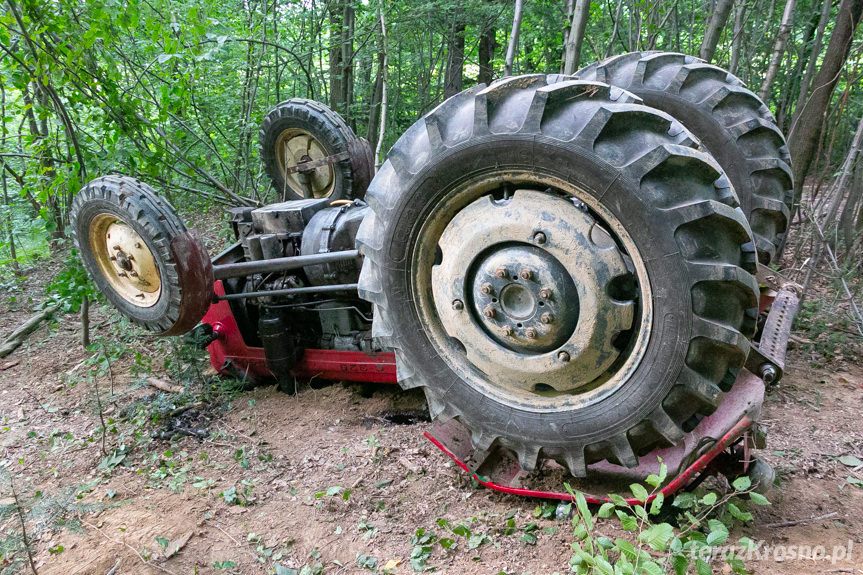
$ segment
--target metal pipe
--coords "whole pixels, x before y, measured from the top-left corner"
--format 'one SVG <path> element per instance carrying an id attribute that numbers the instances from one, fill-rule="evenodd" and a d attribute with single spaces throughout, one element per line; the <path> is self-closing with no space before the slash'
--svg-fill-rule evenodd
<path id="1" fill-rule="evenodd" d="M 281 289 L 229 294 L 217 297 L 218 300 L 229 300 L 260 297 L 299 295 L 303 294 L 346 291 L 355 291 L 359 288 L 357 283 L 345 284 L 312 286 Z"/>
<path id="2" fill-rule="evenodd" d="M 344 251 L 332 252 L 319 254 L 303 255 L 289 257 L 233 263 L 213 266 L 213 273 L 216 280 L 247 276 L 256 274 L 283 271 L 297 269 L 307 266 L 354 259 L 359 257 L 359 252 L 355 250 L 348 250 Z"/>

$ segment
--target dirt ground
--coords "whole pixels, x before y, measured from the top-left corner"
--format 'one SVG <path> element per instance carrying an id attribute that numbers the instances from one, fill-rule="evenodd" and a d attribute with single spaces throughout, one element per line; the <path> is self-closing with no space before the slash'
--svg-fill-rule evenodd
<path id="1" fill-rule="evenodd" d="M 388 425 L 387 415 L 424 409 L 423 396 L 386 386 L 369 387 L 340 383 L 305 386 L 293 397 L 266 386 L 232 394 L 207 371 L 206 359 L 188 359 L 177 345 L 147 338 L 98 305 L 92 312 L 93 336 L 112 358 L 109 370 L 80 347 L 76 315 L 62 315 L 35 333 L 22 348 L 0 362 L 0 502 L 8 513 L 0 516 L 0 568 L 30 572 L 22 560 L 19 515 L 8 512 L 14 506 L 13 485 L 23 509 L 35 566 L 40 575 L 190 573 L 318 573 L 371 572 L 413 573 L 409 560 L 418 530 L 457 540 L 452 548 L 435 545 L 425 563 L 443 573 L 568 573 L 572 532 L 569 522 L 533 516 L 538 502 L 478 488 L 422 436 L 428 422 Z M 782 485 L 769 495 L 773 505 L 755 508 L 755 519 L 732 534 L 763 542 L 762 556 L 746 562 L 754 574 L 863 573 L 863 494 L 861 469 L 839 461 L 845 455 L 863 459 L 863 362 L 846 357 L 828 364 L 799 346 L 791 351 L 786 377 L 766 400 L 762 421 L 768 446 L 759 453 L 776 467 Z M 0 333 L 6 333 L 26 319 L 41 296 L 44 279 L 33 276 L 22 292 L 3 294 Z M 824 546 L 828 555 L 842 547 L 848 556 L 840 561 L 791 559 L 792 546 Z M 186 395 L 169 395 L 145 383 L 145 376 L 188 386 Z M 481 545 L 471 550 L 470 538 L 451 534 L 443 520 L 465 524 Z M 597 531 L 613 538 L 622 534 L 616 521 L 603 520 Z M 535 521 L 535 544 L 524 541 L 524 527 Z M 99 402 L 107 431 L 103 442 Z M 509 519 L 514 519 L 515 532 L 507 534 Z M 176 372 L 194 374 L 178 382 Z M 768 550 L 783 545 L 782 555 Z M 716 573 L 728 571 L 717 563 Z"/>

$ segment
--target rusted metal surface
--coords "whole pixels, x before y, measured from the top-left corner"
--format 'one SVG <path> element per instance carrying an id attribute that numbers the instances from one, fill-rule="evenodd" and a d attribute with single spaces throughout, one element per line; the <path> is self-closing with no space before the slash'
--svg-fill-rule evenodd
<path id="1" fill-rule="evenodd" d="M 768 316 L 762 331 L 760 342 L 751 349 L 746 361 L 746 368 L 760 376 L 769 384 L 776 384 L 782 377 L 784 372 L 786 351 L 793 321 L 799 307 L 800 287 L 796 284 L 790 283 L 782 286 L 773 298 Z"/>
<path id="2" fill-rule="evenodd" d="M 175 236 L 171 241 L 170 247 L 182 290 L 182 296 L 179 316 L 172 328 L 161 335 L 181 335 L 193 329 L 204 316 L 214 298 L 214 283 L 213 268 L 210 258 L 202 241 L 195 230 L 190 230 L 182 234 Z"/>
<path id="3" fill-rule="evenodd" d="M 616 335 L 633 327 L 635 302 L 615 300 L 607 295 L 612 280 L 629 273 L 626 262 L 610 236 L 596 220 L 569 200 L 553 194 L 531 190 L 517 190 L 508 201 L 497 201 L 486 195 L 460 210 L 447 225 L 439 241 L 443 259 L 432 271 L 431 282 L 436 310 L 448 335 L 463 344 L 467 361 L 485 373 L 493 385 L 522 394 L 570 392 L 599 378 L 618 358 L 620 351 L 612 344 Z"/>
<path id="4" fill-rule="evenodd" d="M 256 274 L 300 269 L 305 266 L 329 263 L 347 260 L 356 260 L 359 256 L 358 250 L 347 250 L 336 252 L 294 256 L 261 260 L 222 264 L 213 267 L 213 274 L 215 279 L 225 279 L 237 277 L 243 277 Z"/>

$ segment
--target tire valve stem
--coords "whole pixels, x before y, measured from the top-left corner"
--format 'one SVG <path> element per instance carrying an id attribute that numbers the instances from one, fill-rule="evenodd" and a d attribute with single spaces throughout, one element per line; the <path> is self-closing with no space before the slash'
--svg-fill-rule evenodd
<path id="1" fill-rule="evenodd" d="M 537 331 L 533 328 L 529 328 L 525 331 L 525 335 L 530 339 L 535 339 L 537 336 Z"/>
<path id="2" fill-rule="evenodd" d="M 452 302 L 452 308 L 455 310 L 459 311 L 463 309 L 464 305 L 462 301 L 458 299 L 457 299 Z"/>

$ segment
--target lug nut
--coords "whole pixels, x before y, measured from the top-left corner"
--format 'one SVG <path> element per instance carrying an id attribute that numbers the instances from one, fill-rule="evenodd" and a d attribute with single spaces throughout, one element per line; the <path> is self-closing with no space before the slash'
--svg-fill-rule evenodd
<path id="1" fill-rule="evenodd" d="M 778 374 L 775 368 L 771 365 L 765 365 L 760 369 L 762 379 L 766 384 L 770 384 L 774 382 Z"/>
<path id="2" fill-rule="evenodd" d="M 135 271 L 133 270 L 129 272 L 129 275 L 133 277 L 138 277 L 139 274 Z"/>
<path id="3" fill-rule="evenodd" d="M 128 277 L 126 273 L 124 272 L 119 272 L 118 275 L 120 277 Z"/>
<path id="4" fill-rule="evenodd" d="M 546 243 L 547 239 L 546 235 L 542 232 L 537 232 L 533 235 L 533 239 L 537 244 L 541 245 Z"/>
<path id="5" fill-rule="evenodd" d="M 525 331 L 525 335 L 530 339 L 535 339 L 537 336 L 537 331 L 533 328 L 529 328 Z"/>
<path id="6" fill-rule="evenodd" d="M 562 362 L 566 362 L 570 361 L 570 355 L 568 352 L 564 351 L 560 351 L 557 355 L 558 360 Z"/>
<path id="7" fill-rule="evenodd" d="M 520 275 L 521 279 L 526 280 L 530 280 L 532 276 L 532 272 L 531 271 L 527 269 L 523 269 L 522 271 L 521 269 Z"/>
<path id="8" fill-rule="evenodd" d="M 462 301 L 458 299 L 452 301 L 452 308 L 455 310 L 461 310 L 465 307 Z"/>
<path id="9" fill-rule="evenodd" d="M 483 315 L 487 318 L 494 318 L 495 315 L 495 311 L 490 305 L 485 307 L 483 311 Z"/>
<path id="10" fill-rule="evenodd" d="M 514 332 L 513 328 L 509 325 L 504 325 L 501 329 L 502 333 L 506 336 L 512 336 Z"/>
<path id="11" fill-rule="evenodd" d="M 540 319 L 543 324 L 548 324 L 552 323 L 553 319 L 553 315 L 548 312 L 546 312 L 541 315 Z"/>
<path id="12" fill-rule="evenodd" d="M 114 245 L 112 249 L 116 251 L 121 251 L 121 247 L 118 245 Z"/>
<path id="13" fill-rule="evenodd" d="M 539 294 L 540 298 L 545 299 L 549 299 L 551 295 L 551 290 L 548 288 L 544 288 L 540 289 Z"/>
<path id="14" fill-rule="evenodd" d="M 506 278 L 506 270 L 503 268 L 498 268 L 495 272 L 496 277 L 501 278 L 501 279 Z"/>
<path id="15" fill-rule="evenodd" d="M 136 242 L 135 244 L 135 248 L 140 249 L 142 248 L 142 244 L 140 242 Z"/>
<path id="16" fill-rule="evenodd" d="M 483 283 L 480 289 L 481 293 L 485 295 L 488 295 L 492 293 L 492 287 L 490 283 Z"/>

